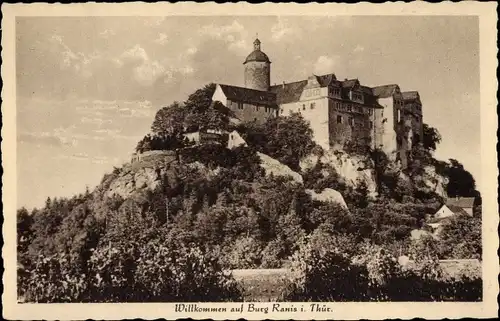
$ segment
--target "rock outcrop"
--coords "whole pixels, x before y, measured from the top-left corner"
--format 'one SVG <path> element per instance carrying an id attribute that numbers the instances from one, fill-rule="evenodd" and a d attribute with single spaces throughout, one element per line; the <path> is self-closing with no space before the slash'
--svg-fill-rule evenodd
<path id="1" fill-rule="evenodd" d="M 306 189 L 306 191 L 311 197 L 314 200 L 325 202 L 328 202 L 335 203 L 339 204 L 342 208 L 347 209 L 347 205 L 341 193 L 333 189 L 327 188 L 326 188 L 320 193 L 316 193 L 314 190 Z"/>
<path id="2" fill-rule="evenodd" d="M 118 175 L 111 183 L 105 194 L 108 198 L 114 195 L 118 195 L 124 198 L 129 197 L 136 193 L 147 189 L 154 190 L 160 183 L 162 178 L 165 173 L 165 167 L 144 167 L 136 170 L 131 166 L 125 166 Z"/>
<path id="3" fill-rule="evenodd" d="M 312 154 L 302 160 L 300 164 L 302 171 L 314 167 L 319 162 L 331 166 L 344 180 L 346 184 L 352 187 L 356 187 L 360 181 L 365 183 L 368 189 L 369 196 L 373 198 L 377 196 L 376 190 L 377 188 L 373 169 L 367 168 L 366 161 L 360 157 L 351 155 L 339 150 L 325 150 L 322 157 Z"/>
<path id="4" fill-rule="evenodd" d="M 279 176 L 290 177 L 296 182 L 302 184 L 303 180 L 302 176 L 288 167 L 288 166 L 283 164 L 277 160 L 265 154 L 259 152 L 257 153 L 261 160 L 261 166 L 265 171 L 266 175 L 270 175 L 271 173 L 275 176 Z"/>

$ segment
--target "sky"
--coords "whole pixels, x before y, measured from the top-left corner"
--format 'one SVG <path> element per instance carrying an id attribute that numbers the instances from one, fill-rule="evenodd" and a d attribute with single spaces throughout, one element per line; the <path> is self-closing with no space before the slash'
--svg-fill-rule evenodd
<path id="1" fill-rule="evenodd" d="M 334 72 L 338 79 L 357 78 L 363 85 L 372 86 L 397 83 L 403 91 L 418 90 L 421 96 L 424 122 L 438 129 L 443 137 L 435 156 L 441 159 L 456 158 L 473 174 L 480 190 L 479 26 L 477 16 L 334 16 L 330 17 L 266 16 L 239 17 L 231 16 L 177 17 L 18 17 L 16 23 L 17 157 L 18 207 L 41 206 L 47 197 L 70 196 L 97 185 L 104 174 L 128 161 L 138 140 L 148 133 L 156 111 L 176 100 L 181 101 L 197 89 L 211 82 L 243 86 L 243 61 L 252 50 L 252 44 L 257 34 L 262 43 L 262 50 L 271 58 L 271 84 L 305 79 L 310 75 Z"/>

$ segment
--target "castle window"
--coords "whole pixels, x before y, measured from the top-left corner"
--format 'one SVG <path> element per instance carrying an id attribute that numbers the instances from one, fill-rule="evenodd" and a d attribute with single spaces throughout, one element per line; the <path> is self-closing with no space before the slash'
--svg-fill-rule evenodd
<path id="1" fill-rule="evenodd" d="M 306 110 L 306 106 L 304 103 L 302 106 L 302 110 Z"/>
<path id="2" fill-rule="evenodd" d="M 369 128 L 372 129 L 373 127 L 373 121 L 370 121 L 369 124 Z"/>
<path id="3" fill-rule="evenodd" d="M 238 105 L 238 109 L 241 109 L 239 110 L 243 109 L 243 103 L 239 102 L 236 104 Z"/>
<path id="4" fill-rule="evenodd" d="M 258 111 L 259 111 L 259 106 L 255 106 L 255 110 Z"/>
<path id="5" fill-rule="evenodd" d="M 337 124 L 342 124 L 342 116 L 341 115 L 337 115 Z"/>
<path id="6" fill-rule="evenodd" d="M 368 111 L 368 112 L 370 116 L 373 115 L 373 109 L 369 108 Z"/>
<path id="7" fill-rule="evenodd" d="M 398 108 L 397 113 L 397 122 L 400 122 L 401 120 L 401 112 Z"/>
<path id="8" fill-rule="evenodd" d="M 315 103 L 311 103 L 310 105 L 310 109 L 314 109 L 315 107 Z"/>
<path id="9" fill-rule="evenodd" d="M 347 104 L 346 108 L 347 106 L 347 111 L 350 112 L 352 112 L 352 106 L 350 104 Z"/>
<path id="10" fill-rule="evenodd" d="M 351 117 L 348 118 L 348 123 L 350 126 L 354 126 L 353 118 Z"/>

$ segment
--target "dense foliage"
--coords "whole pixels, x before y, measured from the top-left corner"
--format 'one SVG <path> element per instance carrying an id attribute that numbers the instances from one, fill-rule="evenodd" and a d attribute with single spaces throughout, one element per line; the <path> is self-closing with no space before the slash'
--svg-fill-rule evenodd
<path id="1" fill-rule="evenodd" d="M 453 280 L 442 277 L 435 260 L 446 258 L 481 258 L 480 206 L 474 219 L 458 218 L 445 225 L 438 240 L 431 237 L 418 242 L 411 240 L 411 230 L 425 228 L 426 214 L 435 212 L 443 201 L 436 195 L 423 191 L 416 182 L 422 174 L 416 166 L 402 173 L 381 150 L 352 148 L 357 154 L 366 156 L 366 163 L 374 172 L 379 198 L 369 198 L 366 183 L 348 184 L 331 165 L 320 163 L 302 172 L 299 163 L 302 158 L 317 151 L 309 125 L 299 114 L 271 119 L 264 124 L 246 123 L 237 128 L 249 145 L 231 149 L 215 144 L 192 145 L 184 140 L 183 133 L 207 129 L 231 129 L 230 113 L 225 107 L 211 101 L 214 85 L 209 85 L 193 93 L 184 103 L 175 103 L 158 111 L 149 134 L 139 142 L 136 150 L 177 149 L 183 162 L 162 165 L 159 185 L 153 190 L 142 190 L 125 199 L 105 194 L 124 169 L 120 167 L 105 175 L 97 189 L 70 198 L 48 199 L 44 207 L 30 211 L 23 208 L 17 212 L 19 294 L 28 301 L 39 302 L 221 301 L 242 299 L 240 290 L 226 270 L 238 268 L 278 268 L 290 264 L 295 278 L 283 299 L 288 300 L 477 300 L 480 296 L 480 278 Z M 448 189 L 461 197 L 477 195 L 473 178 L 457 161 L 439 162 L 431 157 L 441 136 L 427 125 L 424 129 L 424 142 L 413 150 L 412 157 L 449 178 Z M 289 178 L 265 174 L 257 151 L 269 155 L 303 175 L 303 185 Z M 309 191 L 321 192 L 327 188 L 341 192 L 349 208 L 331 202 L 314 200 Z M 412 254 L 417 266 L 405 271 L 394 258 Z"/>
<path id="2" fill-rule="evenodd" d="M 261 152 L 270 156 L 289 166 L 292 170 L 299 170 L 299 160 L 309 154 L 315 146 L 315 144 L 312 139 L 313 133 L 307 121 L 303 119 L 301 115 L 296 112 L 289 116 L 281 116 L 270 119 L 262 125 L 255 122 L 243 124 L 238 128 L 249 145 L 254 146 Z"/>
<path id="3" fill-rule="evenodd" d="M 482 299 L 482 279 L 476 275 L 459 275 L 454 278 L 444 275 L 437 262 L 437 257 L 431 252 L 426 252 L 427 246 L 417 243 L 410 250 L 416 267 L 409 269 L 398 263 L 397 257 L 378 246 L 368 243 L 357 244 L 350 242 L 346 242 L 345 237 L 334 235 L 319 229 L 303 242 L 293 258 L 291 266 L 293 279 L 289 287 L 283 294 L 281 299 L 289 301 L 443 301 L 477 301 Z"/>

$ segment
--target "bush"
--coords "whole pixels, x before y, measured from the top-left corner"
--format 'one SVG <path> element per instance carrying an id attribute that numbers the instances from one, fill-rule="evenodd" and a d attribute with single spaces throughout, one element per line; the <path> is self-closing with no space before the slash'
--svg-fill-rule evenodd
<path id="1" fill-rule="evenodd" d="M 234 269 L 238 269 L 257 268 L 261 263 L 261 259 L 262 245 L 258 241 L 251 237 L 243 237 L 236 240 L 233 246 L 232 250 L 229 254 L 229 262 L 230 266 Z"/>
<path id="2" fill-rule="evenodd" d="M 480 301 L 482 295 L 481 278 L 476 275 L 461 276 L 460 278 L 452 278 L 443 276 L 435 258 L 427 252 L 414 252 L 415 267 L 407 268 L 400 266 L 396 258 L 382 247 L 367 242 L 361 245 L 358 250 L 358 254 L 351 260 L 334 235 L 322 232 L 315 232 L 306 242 L 302 244 L 293 257 L 291 262 L 292 270 L 291 284 L 280 299 L 287 301 Z M 420 245 L 412 249 L 417 251 Z"/>
<path id="3" fill-rule="evenodd" d="M 147 243 L 140 239 L 135 239 L 120 243 L 112 243 L 97 248 L 93 252 L 86 270 L 65 254 L 56 255 L 49 257 L 40 257 L 29 274 L 28 281 L 22 292 L 28 302 L 127 302 L 158 301 L 169 302 L 232 301 L 241 299 L 241 293 L 232 277 L 224 273 L 217 257 L 191 244 L 185 244 L 164 233 L 159 233 L 153 238 L 148 237 Z"/>
<path id="4" fill-rule="evenodd" d="M 269 242 L 262 252 L 262 259 L 261 268 L 269 269 L 270 268 L 280 268 L 283 263 L 284 255 L 283 250 L 285 245 L 284 242 L 278 239 L 276 239 Z"/>

